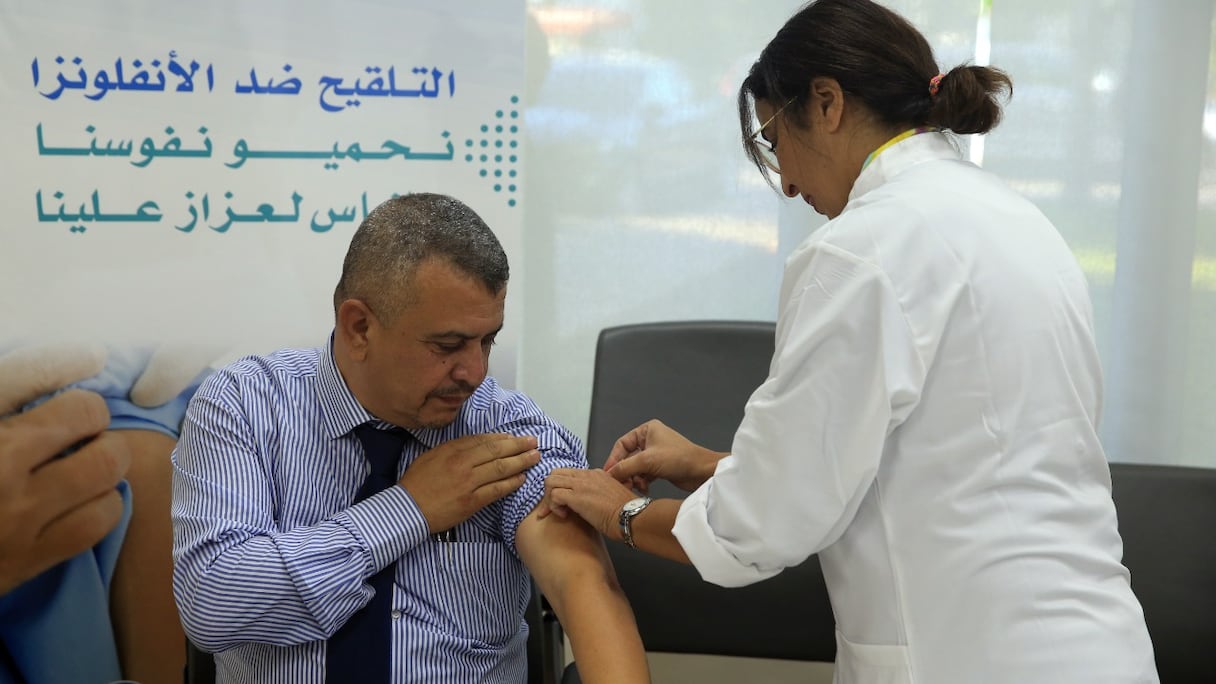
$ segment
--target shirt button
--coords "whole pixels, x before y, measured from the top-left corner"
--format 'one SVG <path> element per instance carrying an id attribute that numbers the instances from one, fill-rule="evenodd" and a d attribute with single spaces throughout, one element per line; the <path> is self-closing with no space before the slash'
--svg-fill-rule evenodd
<path id="1" fill-rule="evenodd" d="M 396 620 L 400 619 L 401 615 L 401 611 L 399 610 L 392 610 L 390 614 L 392 619 Z"/>

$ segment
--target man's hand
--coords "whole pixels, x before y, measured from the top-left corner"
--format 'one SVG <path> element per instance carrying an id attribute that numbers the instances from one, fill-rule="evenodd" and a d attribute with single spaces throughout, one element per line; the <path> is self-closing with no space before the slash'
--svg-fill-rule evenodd
<path id="1" fill-rule="evenodd" d="M 713 475 L 719 461 L 729 454 L 710 450 L 692 443 L 679 433 L 657 420 L 651 420 L 625 434 L 615 443 L 603 469 L 617 480 L 629 484 L 639 491 L 646 492 L 654 479 L 664 479 L 689 493 L 699 487 Z"/>
<path id="2" fill-rule="evenodd" d="M 109 412 L 99 394 L 71 389 L 27 412 L 0 418 L 0 595 L 56 564 L 95 545 L 120 521 L 124 506 L 115 486 L 123 478 L 131 459 L 122 441 L 110 433 L 99 436 L 109 425 Z M 0 358 L 0 386 L 6 386 L 5 405 L 0 406 L 1 417 L 49 390 L 45 372 L 23 376 L 31 379 L 22 393 L 8 381 L 13 377 L 10 357 Z M 60 459 L 54 457 L 83 440 L 89 440 L 72 453 Z"/>
<path id="3" fill-rule="evenodd" d="M 523 472 L 540 462 L 540 452 L 536 450 L 537 443 L 534 437 L 495 433 L 465 436 L 445 443 L 423 454 L 408 467 L 398 483 L 411 494 L 426 519 L 432 533 L 449 529 L 462 522 L 487 505 L 519 489 L 527 479 Z"/>
<path id="4" fill-rule="evenodd" d="M 537 518 L 542 520 L 551 513 L 563 519 L 572 511 L 605 536 L 616 541 L 622 541 L 618 517 L 624 504 L 635 497 L 634 493 L 603 470 L 557 469 L 550 473 L 545 482 L 546 496 L 538 506 Z"/>

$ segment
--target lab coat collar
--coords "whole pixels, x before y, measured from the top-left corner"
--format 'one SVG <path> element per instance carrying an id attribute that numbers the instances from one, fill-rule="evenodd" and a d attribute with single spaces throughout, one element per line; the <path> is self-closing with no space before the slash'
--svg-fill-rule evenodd
<path id="1" fill-rule="evenodd" d="M 882 185 L 887 181 L 911 167 L 924 162 L 945 159 L 961 159 L 960 155 L 946 134 L 937 131 L 914 135 L 889 147 L 871 161 L 862 171 L 854 183 L 846 207 L 868 192 Z"/>

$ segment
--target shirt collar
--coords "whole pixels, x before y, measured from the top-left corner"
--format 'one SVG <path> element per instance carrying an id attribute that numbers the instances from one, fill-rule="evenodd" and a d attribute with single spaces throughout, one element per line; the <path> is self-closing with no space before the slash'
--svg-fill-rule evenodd
<path id="1" fill-rule="evenodd" d="M 911 167 L 924 162 L 945 159 L 961 159 L 960 155 L 946 135 L 940 132 L 927 132 L 905 138 L 887 148 L 862 170 L 854 184 L 849 196 L 849 204 Z"/>
<path id="2" fill-rule="evenodd" d="M 330 438 L 335 439 L 347 434 L 357 426 L 377 419 L 361 405 L 349 388 L 338 369 L 333 353 L 334 335 L 331 331 L 328 342 L 321 351 L 318 367 L 318 379 L 317 390 L 327 434 Z"/>
<path id="3" fill-rule="evenodd" d="M 363 407 L 349 388 L 341 374 L 333 354 L 334 333 L 331 332 L 328 343 L 320 350 L 317 390 L 327 434 L 333 440 L 348 434 L 356 427 L 368 422 L 373 422 L 381 429 L 397 427 L 376 417 Z M 405 430 L 427 448 L 433 448 L 445 442 L 472 432 L 470 425 L 477 422 L 489 412 L 498 390 L 497 382 L 488 375 L 466 403 L 453 423 L 440 428 L 418 428 Z"/>

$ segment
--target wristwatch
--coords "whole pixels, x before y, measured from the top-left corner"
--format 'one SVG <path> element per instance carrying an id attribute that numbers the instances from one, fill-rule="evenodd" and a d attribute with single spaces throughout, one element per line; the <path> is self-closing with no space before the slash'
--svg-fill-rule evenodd
<path id="1" fill-rule="evenodd" d="M 619 523 L 622 536 L 625 543 L 632 548 L 637 548 L 633 539 L 631 525 L 633 517 L 641 513 L 653 500 L 649 497 L 643 496 L 631 500 L 625 503 L 622 508 L 619 515 Z"/>

